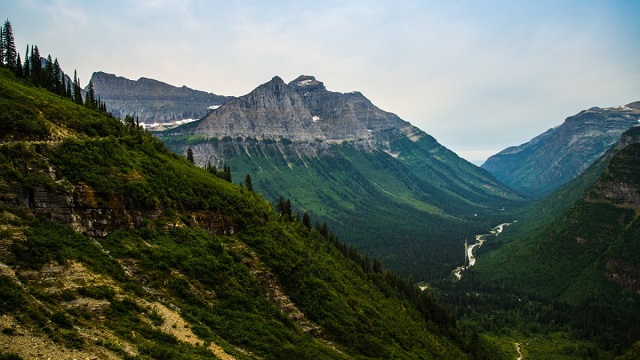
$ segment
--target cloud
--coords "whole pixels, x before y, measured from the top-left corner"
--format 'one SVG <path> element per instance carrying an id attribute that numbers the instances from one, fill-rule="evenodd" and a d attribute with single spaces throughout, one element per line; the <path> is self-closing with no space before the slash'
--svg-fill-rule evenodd
<path id="1" fill-rule="evenodd" d="M 77 68 L 82 80 L 87 81 L 93 71 L 106 71 L 130 78 L 149 77 L 173 84 L 229 95 L 243 95 L 276 74 L 289 81 L 301 74 L 314 75 L 333 91 L 360 91 L 382 109 L 393 112 L 436 137 L 440 142 L 456 151 L 490 151 L 526 141 L 583 109 L 597 105 L 609 106 L 640 100 L 640 32 L 635 15 L 640 13 L 640 3 L 625 1 L 538 1 L 534 2 L 478 1 L 334 1 L 312 2 L 287 1 L 269 2 L 253 0 L 238 2 L 194 0 L 161 0 L 90 2 L 75 0 L 24 0 L 7 4 L 2 13 L 13 22 L 19 46 L 36 43 L 42 51 L 58 57 L 64 68 Z"/>

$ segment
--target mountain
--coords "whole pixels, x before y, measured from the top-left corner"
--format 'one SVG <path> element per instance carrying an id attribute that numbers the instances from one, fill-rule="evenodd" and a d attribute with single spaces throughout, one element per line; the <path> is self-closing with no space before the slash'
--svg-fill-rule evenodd
<path id="1" fill-rule="evenodd" d="M 167 150 L 158 140 L 140 127 L 94 111 L 15 78 L 8 70 L 0 68 L 0 103 L 3 109 L 0 147 L 0 358 L 15 359 L 25 358 L 256 359 L 333 359 L 372 358 L 436 359 L 506 358 L 505 354 L 484 337 L 457 324 L 433 296 L 340 243 L 326 228 L 314 228 L 290 215 L 275 214 L 271 205 L 257 194 L 209 173 Z"/>
<path id="2" fill-rule="evenodd" d="M 101 72 L 96 72 L 92 74 L 91 80 L 96 96 L 106 104 L 108 110 L 115 116 L 124 119 L 126 115 L 131 115 L 147 126 L 159 128 L 180 122 L 196 120 L 205 116 L 211 109 L 220 105 L 226 101 L 228 97 L 191 89 L 185 86 L 177 87 L 156 80 L 145 78 L 141 78 L 137 80 L 131 80 L 118 76 Z"/>
<path id="3" fill-rule="evenodd" d="M 473 270 L 474 281 L 484 284 L 485 289 L 495 285 L 502 298 L 516 298 L 514 308 L 526 314 L 539 306 L 537 314 L 531 321 L 549 329 L 571 333 L 571 337 L 583 338 L 614 354 L 619 353 L 640 339 L 640 331 L 636 325 L 640 320 L 640 224 L 637 215 L 640 211 L 640 127 L 636 126 L 623 133 L 618 142 L 579 176 L 518 215 L 518 220 L 501 235 L 490 240 L 483 249 Z M 525 299 L 529 299 L 529 307 L 525 309 Z"/>
<path id="4" fill-rule="evenodd" d="M 567 118 L 563 124 L 551 129 L 522 145 L 508 148 L 489 158 L 482 166 L 505 184 L 525 194 L 535 197 L 543 197 L 581 173 L 607 150 L 614 143 L 624 131 L 638 124 L 640 120 L 640 102 L 635 102 L 624 106 L 605 108 L 594 107 Z"/>
<path id="5" fill-rule="evenodd" d="M 323 83 L 311 76 L 301 76 L 287 84 L 278 76 L 246 95 L 232 99 L 200 120 L 156 134 L 172 151 L 182 154 L 192 150 L 195 163 L 203 167 L 228 165 L 239 181 L 250 175 L 254 189 L 276 203 L 280 196 L 288 198 L 321 222 L 326 222 L 342 239 L 405 275 L 423 279 L 442 276 L 458 265 L 466 236 L 489 226 L 501 216 L 501 208 L 518 206 L 522 199 L 496 180 L 486 171 L 467 162 L 440 144 L 432 137 L 394 114 L 379 109 L 359 92 L 343 93 L 328 91 Z"/>

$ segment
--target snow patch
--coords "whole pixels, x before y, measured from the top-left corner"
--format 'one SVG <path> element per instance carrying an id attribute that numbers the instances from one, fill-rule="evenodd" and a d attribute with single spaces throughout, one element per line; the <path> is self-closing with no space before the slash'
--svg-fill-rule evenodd
<path id="1" fill-rule="evenodd" d="M 139 125 L 146 129 L 147 128 L 153 128 L 161 125 L 161 124 L 157 122 L 149 124 L 143 122 Z"/>
<path id="2" fill-rule="evenodd" d="M 321 120 L 322 119 L 318 116 L 313 116 L 312 119 L 314 122 Z"/>
<path id="3" fill-rule="evenodd" d="M 213 110 L 214 110 L 220 107 L 222 105 L 212 105 L 207 108 Z"/>
<path id="4" fill-rule="evenodd" d="M 622 106 L 608 107 L 603 109 L 606 110 L 613 110 L 626 111 L 630 111 L 634 110 L 624 105 L 620 105 Z"/>
<path id="5" fill-rule="evenodd" d="M 384 152 L 395 158 L 398 158 L 399 154 L 399 151 L 398 153 L 394 153 L 388 150 L 384 150 Z"/>
<path id="6" fill-rule="evenodd" d="M 309 79 L 305 79 L 307 80 L 302 80 L 298 82 L 298 86 L 306 86 L 313 85 L 314 81 L 315 80 Z"/>
<path id="7" fill-rule="evenodd" d="M 197 120 L 192 118 L 188 118 L 186 119 L 178 120 L 171 123 L 178 125 L 186 124 Z"/>
<path id="8" fill-rule="evenodd" d="M 197 120 L 198 119 L 188 118 L 187 119 L 183 119 L 165 123 L 160 123 L 156 122 L 147 124 L 143 122 L 139 125 L 146 129 L 147 129 L 170 128 L 189 123 Z"/>

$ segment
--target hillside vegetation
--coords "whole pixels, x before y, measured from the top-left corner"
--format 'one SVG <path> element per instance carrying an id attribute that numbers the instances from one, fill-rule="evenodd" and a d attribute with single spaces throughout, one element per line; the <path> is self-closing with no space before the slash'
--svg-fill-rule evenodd
<path id="1" fill-rule="evenodd" d="M 393 114 L 379 109 L 360 93 L 339 93 L 326 90 L 323 83 L 310 76 L 303 76 L 287 84 L 277 76 L 246 95 L 228 101 L 202 119 L 167 131 L 155 133 L 172 151 L 182 155 L 192 151 L 195 163 L 203 167 L 227 164 L 235 175 L 234 181 L 239 182 L 249 174 L 255 190 L 274 202 L 282 195 L 322 222 L 326 222 L 343 240 L 406 276 L 412 276 L 417 280 L 436 279 L 446 275 L 461 263 L 460 255 L 464 248 L 464 239 L 503 220 L 500 209 L 521 206 L 523 199 L 498 181 L 489 173 L 465 161 L 424 132 Z"/>
<path id="2" fill-rule="evenodd" d="M 640 225 L 638 221 L 640 180 L 640 127 L 634 127 L 623 134 L 620 141 L 580 176 L 546 198 L 517 214 L 518 221 L 498 237 L 491 239 L 482 247 L 477 264 L 461 282 L 452 286 L 443 282 L 441 290 L 446 291 L 442 298 L 448 303 L 455 304 L 454 310 L 459 318 L 469 321 L 492 333 L 538 341 L 528 347 L 534 353 L 546 358 L 611 358 L 624 352 L 640 339 L 640 332 L 637 325 L 640 320 L 640 270 Z M 464 295 L 470 292 L 479 294 L 472 300 Z"/>
<path id="3" fill-rule="evenodd" d="M 63 356 L 144 359 L 201 359 L 209 358 L 264 359 L 382 358 L 431 359 L 498 358 L 504 355 L 485 338 L 458 326 L 429 293 L 417 291 L 413 284 L 358 255 L 356 250 L 343 245 L 326 228 L 309 226 L 290 214 L 275 214 L 271 205 L 255 193 L 217 177 L 165 149 L 164 145 L 130 121 L 126 123 L 93 111 L 16 78 L 4 69 L 0 69 L 0 143 L 0 310 L 2 317 L 0 340 L 5 357 L 22 358 Z"/>

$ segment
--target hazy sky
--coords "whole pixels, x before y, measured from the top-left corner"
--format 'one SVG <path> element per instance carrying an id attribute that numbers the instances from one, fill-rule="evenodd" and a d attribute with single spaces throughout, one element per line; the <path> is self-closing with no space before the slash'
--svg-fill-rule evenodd
<path id="1" fill-rule="evenodd" d="M 594 106 L 616 106 L 640 100 L 640 1 L 566 1 L 562 0 L 448 1 L 292 1 L 142 0 L 137 1 L 27 0 L 0 0 L 0 18 L 11 20 L 18 49 L 23 56 L 26 44 L 37 44 L 42 54 L 57 57 L 64 71 L 71 73 L 76 68 L 84 86 L 94 71 L 102 71 L 133 79 L 144 77 L 223 95 L 241 96 L 277 75 L 288 82 L 302 74 L 314 76 L 334 92 L 362 91 L 378 108 L 395 113 L 433 136 L 442 144 L 475 163 L 506 147 L 521 144 L 581 110 Z"/>

